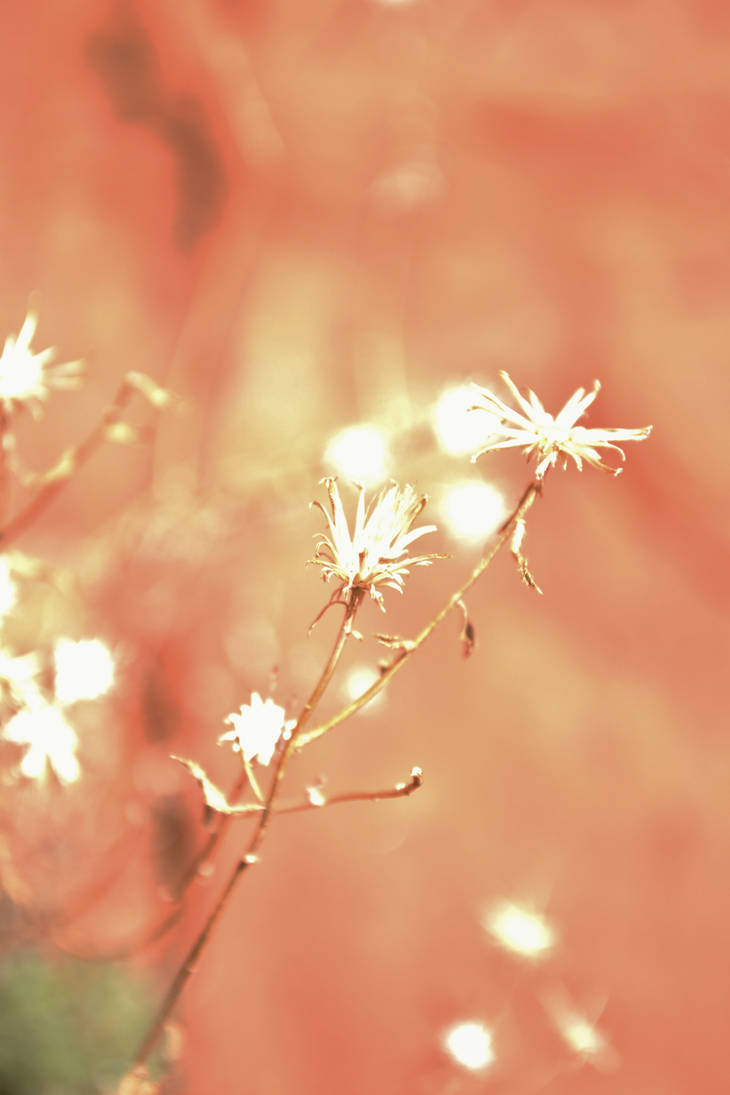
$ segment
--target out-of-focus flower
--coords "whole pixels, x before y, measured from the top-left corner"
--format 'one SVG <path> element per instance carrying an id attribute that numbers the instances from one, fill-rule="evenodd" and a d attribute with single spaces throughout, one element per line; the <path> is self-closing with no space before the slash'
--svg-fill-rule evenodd
<path id="1" fill-rule="evenodd" d="M 330 513 L 319 500 L 311 503 L 322 511 L 328 523 L 329 535 L 320 534 L 311 563 L 321 566 L 324 580 L 334 577 L 341 585 L 337 593 L 347 595 L 352 591 L 368 591 L 384 612 L 384 604 L 379 587 L 384 586 L 402 592 L 410 566 L 425 565 L 442 556 L 435 554 L 408 556 L 409 545 L 422 535 L 437 530 L 434 525 L 411 529 L 413 524 L 427 503 L 426 495 L 419 495 L 409 484 L 402 488 L 395 484 L 385 488 L 365 508 L 364 487 L 355 484 L 359 493 L 354 528 L 351 535 L 335 478 L 329 477 L 324 480 L 330 500 Z"/>
<path id="2" fill-rule="evenodd" d="M 587 393 L 582 387 L 577 390 L 555 417 L 548 413 L 535 393 L 529 389 L 527 400 L 520 392 L 507 373 L 502 371 L 500 376 L 510 391 L 521 410 L 513 409 L 485 388 L 475 385 L 479 400 L 472 409 L 488 413 L 487 435 L 479 451 L 472 458 L 472 462 L 485 452 L 511 447 L 523 447 L 528 460 L 534 456 L 539 460 L 535 475 L 539 481 L 561 457 L 563 469 L 567 466 L 569 456 L 581 471 L 583 460 L 595 467 L 618 474 L 622 469 L 603 463 L 597 449 L 606 448 L 616 451 L 623 462 L 625 454 L 615 441 L 639 441 L 649 437 L 652 426 L 636 429 L 608 428 L 586 428 L 575 424 L 595 398 L 600 388 L 599 382 L 595 380 L 593 390 Z"/>
<path id="3" fill-rule="evenodd" d="M 66 639 L 58 639 L 54 647 L 55 681 L 54 691 L 57 702 L 64 707 L 80 700 L 93 700 L 107 693 L 113 684 L 115 669 L 113 658 L 107 646 L 100 639 L 88 639 L 77 641 Z"/>
<path id="4" fill-rule="evenodd" d="M 0 359 L 0 402 L 8 413 L 17 405 L 26 406 L 34 417 L 39 417 L 42 402 L 46 399 L 51 388 L 68 389 L 77 388 L 81 381 L 82 361 L 52 364 L 56 352 L 53 347 L 35 353 L 30 345 L 36 330 L 38 318 L 34 311 L 30 309 L 17 336 L 7 335 Z"/>
<path id="5" fill-rule="evenodd" d="M 5 740 L 28 748 L 18 766 L 19 772 L 30 779 L 44 781 L 49 765 L 63 783 L 71 783 L 79 779 L 81 771 L 76 755 L 78 740 L 75 732 L 60 709 L 39 699 L 30 705 L 22 708 L 10 719 L 1 732 Z"/>
<path id="6" fill-rule="evenodd" d="M 222 735 L 218 740 L 218 744 L 231 740 L 235 751 L 241 751 L 245 760 L 249 762 L 255 758 L 263 765 L 268 765 L 272 758 L 278 742 L 282 738 L 287 739 L 297 720 L 285 720 L 285 709 L 278 705 L 270 698 L 263 701 L 260 694 L 253 692 L 250 705 L 242 705 L 239 713 L 232 713 L 223 721 L 232 725 L 233 729 Z"/>
<path id="7" fill-rule="evenodd" d="M 501 947 L 509 951 L 531 958 L 535 958 L 545 955 L 555 944 L 555 932 L 545 918 L 526 908 L 509 901 L 499 901 L 486 912 L 483 919 L 483 926 Z"/>

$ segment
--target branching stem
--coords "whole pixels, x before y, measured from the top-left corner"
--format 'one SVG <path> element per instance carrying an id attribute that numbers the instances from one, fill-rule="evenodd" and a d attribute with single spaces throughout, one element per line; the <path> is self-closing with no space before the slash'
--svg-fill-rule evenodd
<path id="1" fill-rule="evenodd" d="M 146 1064 L 163 1030 L 169 1016 L 199 960 L 221 915 L 244 872 L 257 861 L 256 854 L 265 837 L 281 782 L 289 760 L 294 750 L 299 733 L 310 717 L 331 679 L 351 631 L 353 619 L 362 600 L 362 590 L 353 590 L 345 608 L 345 612 L 330 655 L 314 688 L 276 761 L 268 791 L 256 826 L 244 853 L 234 867 L 214 907 L 179 968 L 153 1022 L 143 1040 L 135 1056 L 133 1071 Z"/>
<path id="2" fill-rule="evenodd" d="M 320 737 L 352 715 L 381 691 L 395 674 L 434 631 L 482 575 L 505 544 L 511 540 L 516 523 L 523 520 L 541 489 L 540 482 L 532 481 L 524 491 L 516 507 L 499 529 L 497 538 L 491 548 L 480 560 L 468 578 L 449 598 L 443 607 L 424 627 L 414 640 L 410 640 L 399 649 L 393 661 L 373 684 L 348 705 L 326 722 L 308 732 L 298 736 L 296 746 L 300 749 Z"/>
<path id="3" fill-rule="evenodd" d="M 308 732 L 303 731 L 333 675 L 347 640 L 352 631 L 353 620 L 363 597 L 363 591 L 356 588 L 352 590 L 346 603 L 344 615 L 328 660 L 287 741 L 277 758 L 267 793 L 255 828 L 244 853 L 235 865 L 214 907 L 179 968 L 153 1022 L 138 1049 L 131 1072 L 138 1072 L 145 1065 L 160 1037 L 167 1020 L 197 964 L 240 878 L 257 860 L 257 852 L 265 837 L 288 761 L 296 750 L 321 736 L 353 714 L 383 689 L 391 678 L 415 651 L 420 647 L 478 580 L 505 544 L 511 540 L 517 522 L 522 521 L 540 491 L 541 484 L 533 479 L 524 491 L 516 507 L 500 527 L 496 541 L 480 560 L 470 575 L 415 638 L 398 651 L 393 661 L 374 684 L 327 722 Z M 409 783 L 387 792 L 376 793 L 377 797 L 396 797 L 410 792 L 420 785 L 420 775 L 413 774 Z M 358 798 L 373 798 L 371 792 L 356 792 L 337 797 L 337 801 L 352 801 Z M 311 802 L 284 809 L 299 810 L 310 808 Z"/>

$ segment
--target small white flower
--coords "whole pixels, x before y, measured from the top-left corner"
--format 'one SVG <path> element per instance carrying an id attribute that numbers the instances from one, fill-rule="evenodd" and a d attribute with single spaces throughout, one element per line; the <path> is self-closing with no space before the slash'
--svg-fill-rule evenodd
<path id="1" fill-rule="evenodd" d="M 39 700 L 17 712 L 8 722 L 1 732 L 6 741 L 28 747 L 18 767 L 20 773 L 30 779 L 44 781 L 49 765 L 63 783 L 71 783 L 79 779 L 81 771 L 76 755 L 78 740 L 75 732 L 59 709 L 43 701 Z"/>
<path id="2" fill-rule="evenodd" d="M 499 374 L 522 411 L 510 407 L 486 389 L 475 385 L 480 401 L 472 409 L 485 412 L 490 416 L 489 431 L 480 450 L 472 458 L 472 462 L 485 452 L 511 447 L 523 447 L 528 460 L 534 456 L 539 460 L 535 475 L 537 480 L 542 479 L 549 468 L 554 467 L 561 456 L 564 469 L 569 456 L 581 471 L 583 460 L 595 467 L 607 470 L 616 475 L 622 470 L 602 462 L 598 448 L 609 448 L 617 452 L 623 462 L 625 454 L 615 441 L 640 441 L 649 436 L 652 426 L 636 429 L 608 428 L 588 428 L 574 425 L 594 400 L 600 388 L 599 382 L 595 380 L 593 390 L 587 393 L 582 387 L 577 390 L 555 417 L 548 413 L 535 393 L 529 389 L 527 400 L 519 391 L 507 373 L 503 371 Z"/>
<path id="3" fill-rule="evenodd" d="M 354 530 L 350 532 L 335 478 L 324 478 L 330 501 L 330 512 L 318 501 L 311 503 L 322 511 L 328 523 L 329 535 L 319 535 L 312 563 L 322 567 L 322 577 L 327 580 L 332 577 L 341 584 L 337 594 L 348 594 L 354 590 L 368 592 L 384 611 L 380 585 L 402 592 L 410 566 L 425 565 L 442 556 L 433 554 L 409 557 L 408 548 L 413 541 L 425 534 L 437 530 L 435 525 L 410 528 L 427 503 L 426 495 L 419 495 L 409 484 L 402 488 L 395 484 L 385 488 L 365 507 L 364 488 L 357 484 L 358 496 Z"/>
<path id="4" fill-rule="evenodd" d="M 297 720 L 285 720 L 285 709 L 278 705 L 270 698 L 264 701 L 258 693 L 253 692 L 250 705 L 242 705 L 239 713 L 232 713 L 223 721 L 232 725 L 233 729 L 222 735 L 218 740 L 218 744 L 228 741 L 232 742 L 235 751 L 241 751 L 245 760 L 249 762 L 255 758 L 263 765 L 268 765 L 272 758 L 278 742 L 282 738 L 287 739 Z"/>
<path id="5" fill-rule="evenodd" d="M 56 351 L 52 347 L 35 353 L 30 345 L 36 330 L 38 319 L 37 314 L 32 310 L 27 314 L 18 336 L 7 335 L 0 359 L 0 402 L 8 413 L 17 405 L 27 406 L 33 416 L 38 418 L 41 403 L 47 398 L 50 388 L 67 389 L 76 388 L 81 382 L 82 361 L 52 364 Z"/>

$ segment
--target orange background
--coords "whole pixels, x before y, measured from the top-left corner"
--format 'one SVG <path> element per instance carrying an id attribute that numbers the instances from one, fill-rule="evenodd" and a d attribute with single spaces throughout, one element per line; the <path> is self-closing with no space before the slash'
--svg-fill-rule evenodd
<path id="1" fill-rule="evenodd" d="M 461 660 L 455 618 L 389 688 L 386 701 L 305 752 L 290 773 L 292 789 L 325 774 L 331 790 L 390 785 L 421 764 L 426 786 L 409 800 L 281 819 L 235 898 L 177 1012 L 183 1038 L 175 1091 L 295 1093 L 634 1092 L 644 1095 L 726 1091 L 730 900 L 727 705 L 727 408 L 730 401 L 730 14 L 718 2 L 550 3 L 202 0 L 135 3 L 16 4 L 3 20 L 0 110 L 1 332 L 18 332 L 32 289 L 41 302 L 37 346 L 58 345 L 60 359 L 87 358 L 88 380 L 80 393 L 54 395 L 41 425 L 22 423 L 17 435 L 31 465 L 42 468 L 91 427 L 127 369 L 144 370 L 181 396 L 148 447 L 102 450 L 19 546 L 69 568 L 82 586 L 85 620 L 122 653 L 111 713 L 80 726 L 83 782 L 47 804 L 25 793 L 26 848 L 53 824 L 57 861 L 35 884 L 57 902 L 102 878 L 99 898 L 75 926 L 74 943 L 109 947 L 152 921 L 200 831 L 197 795 L 168 753 L 192 755 L 226 784 L 226 756 L 214 746 L 224 719 L 278 670 L 277 699 L 291 709 L 306 696 L 332 638 L 334 615 L 306 634 L 328 591 L 304 565 L 320 522 L 309 510 L 332 431 L 365 420 L 390 433 L 394 476 L 430 492 L 462 474 L 464 462 L 439 455 L 429 429 L 430 410 L 445 385 L 471 379 L 491 384 L 502 367 L 556 411 L 577 387 L 603 382 L 588 425 L 655 426 L 651 441 L 629 448 L 623 477 L 553 472 L 529 520 L 527 550 L 544 598 L 523 589 L 506 554 L 468 599 L 479 645 L 470 661 Z M 366 605 L 362 630 L 413 634 L 474 563 L 475 553 L 434 535 L 424 550 L 451 550 L 453 558 L 412 574 L 405 598 L 386 593 L 387 617 Z M 479 922 L 484 906 L 503 896 L 536 904 L 560 932 L 557 950 L 539 966 L 513 960 L 490 944 Z M 578 1066 L 553 1029 L 543 1002 L 560 989 L 596 1021 L 617 1053 L 617 1072 Z M 161 947 L 135 961 L 161 993 L 237 853 L 230 833 L 211 882 L 194 890 L 182 923 Z M 462 1073 L 439 1046 L 443 1029 L 466 1017 L 493 1028 L 496 1063 L 481 1079 Z M 515 499 L 526 480 L 518 455 L 484 457 L 479 471 Z M 379 656 L 370 641 L 351 660 Z M 336 686 L 322 713 L 337 709 Z"/>

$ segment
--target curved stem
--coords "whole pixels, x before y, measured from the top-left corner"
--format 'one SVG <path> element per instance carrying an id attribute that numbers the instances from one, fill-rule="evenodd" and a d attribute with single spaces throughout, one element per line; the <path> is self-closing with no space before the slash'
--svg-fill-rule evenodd
<path id="1" fill-rule="evenodd" d="M 256 853 L 263 841 L 273 812 L 273 808 L 283 776 L 301 730 L 308 720 L 332 678 L 352 627 L 352 622 L 362 599 L 362 591 L 354 589 L 345 607 L 345 612 L 330 655 L 310 696 L 304 705 L 290 736 L 277 759 L 267 795 L 256 826 L 243 855 L 236 864 L 204 925 L 181 964 L 150 1028 L 143 1040 L 135 1057 L 133 1069 L 138 1069 L 146 1063 L 163 1030 L 166 1021 L 194 970 L 222 913 L 243 873 L 257 861 Z"/>
<path id="2" fill-rule="evenodd" d="M 533 479 L 525 489 L 516 507 L 500 527 L 497 539 L 488 552 L 484 555 L 465 582 L 451 595 L 445 604 L 425 626 L 419 634 L 399 651 L 394 660 L 368 689 L 325 723 L 298 737 L 296 747 L 301 748 L 320 737 L 352 715 L 379 693 L 413 653 L 420 647 L 481 576 L 511 536 L 517 522 L 522 520 L 541 490 L 541 483 Z"/>
<path id="3" fill-rule="evenodd" d="M 125 406 L 135 391 L 126 378 L 117 391 L 112 401 L 95 427 L 85 440 L 64 454 L 54 470 L 50 474 L 39 491 L 0 531 L 0 544 L 4 548 L 23 534 L 68 483 L 77 469 L 88 460 L 105 439 L 107 430 L 118 421 Z"/>

